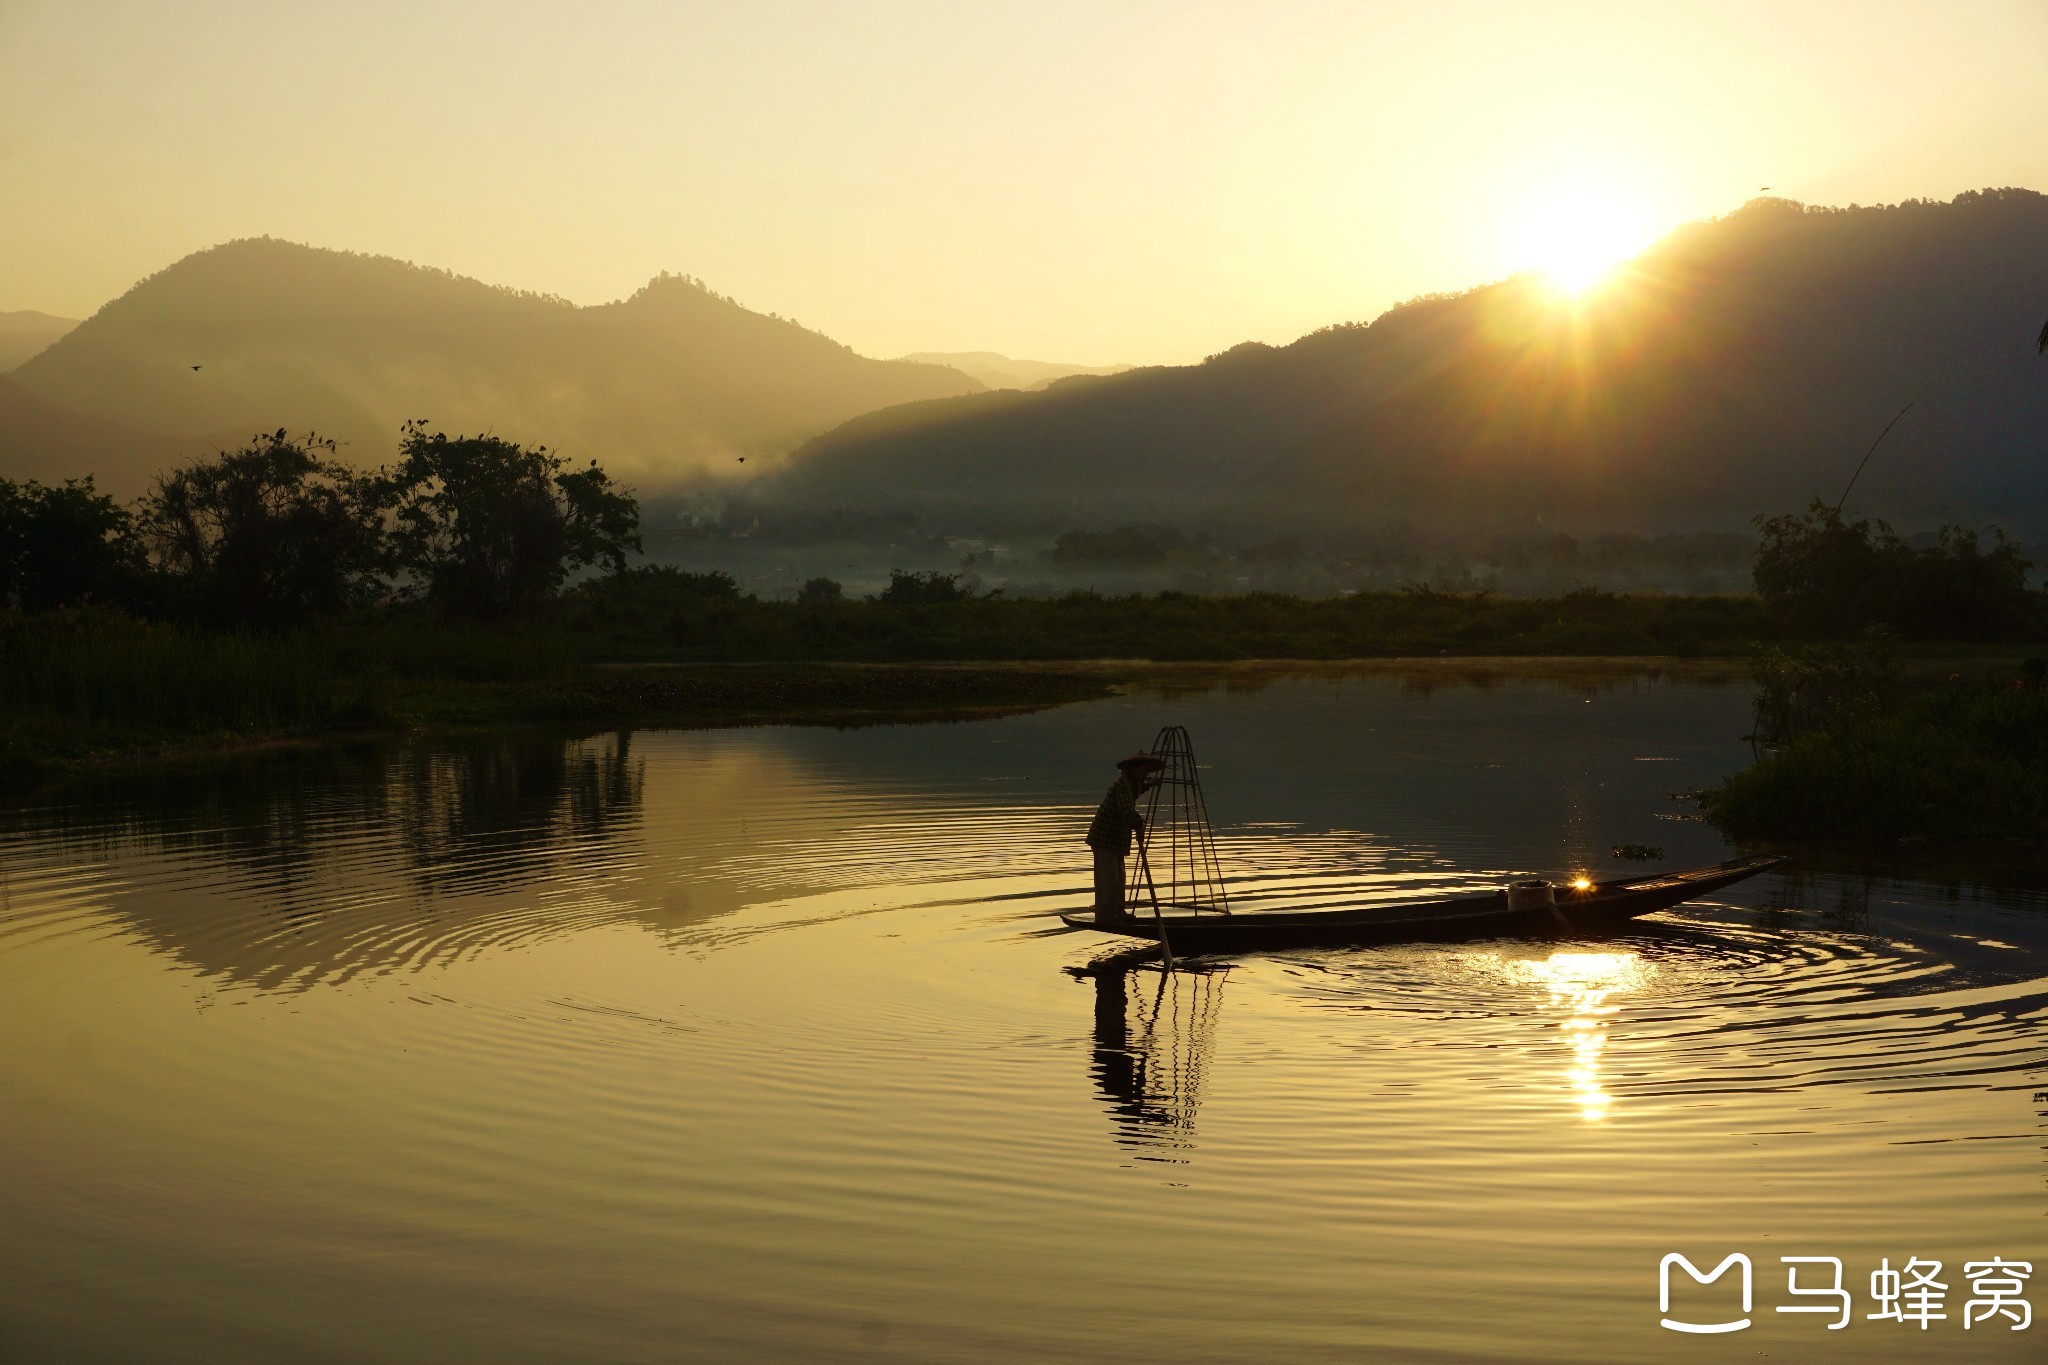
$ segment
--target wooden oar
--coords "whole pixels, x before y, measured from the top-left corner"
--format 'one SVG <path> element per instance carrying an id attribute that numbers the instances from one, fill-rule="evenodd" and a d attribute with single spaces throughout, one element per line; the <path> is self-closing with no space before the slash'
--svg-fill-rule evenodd
<path id="1" fill-rule="evenodd" d="M 1140 833 L 1135 836 L 1141 865 L 1150 894 L 1165 965 L 1169 971 L 1174 967 L 1174 960 L 1162 914 L 1146 851 L 1144 835 Z"/>

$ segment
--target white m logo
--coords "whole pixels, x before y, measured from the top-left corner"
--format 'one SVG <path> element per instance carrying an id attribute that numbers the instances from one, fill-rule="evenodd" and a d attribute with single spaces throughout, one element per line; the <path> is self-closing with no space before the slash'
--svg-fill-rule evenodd
<path id="1" fill-rule="evenodd" d="M 1731 1253 L 1710 1272 L 1704 1274 L 1683 1255 L 1672 1253 L 1663 1257 L 1659 1269 L 1660 1313 L 1670 1313 L 1670 1271 L 1674 1264 L 1680 1266 L 1698 1284 L 1709 1284 L 1717 1280 L 1733 1265 L 1739 1264 L 1741 1268 L 1741 1307 L 1745 1316 L 1738 1320 L 1711 1324 L 1700 1324 L 1678 1321 L 1666 1316 L 1661 1319 L 1661 1325 L 1669 1330 L 1697 1334 L 1719 1334 L 1748 1328 L 1751 1324 L 1748 1314 L 1752 1307 L 1752 1265 L 1749 1258 L 1741 1253 Z"/>

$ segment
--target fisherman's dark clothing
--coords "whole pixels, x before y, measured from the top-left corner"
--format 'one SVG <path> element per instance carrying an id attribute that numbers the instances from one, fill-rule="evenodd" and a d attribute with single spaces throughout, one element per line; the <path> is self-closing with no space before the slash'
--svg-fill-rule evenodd
<path id="1" fill-rule="evenodd" d="M 1099 915 L 1118 917 L 1126 914 L 1125 893 L 1125 859 L 1112 851 L 1098 847 L 1093 850 L 1094 898 L 1095 907 Z"/>
<path id="2" fill-rule="evenodd" d="M 1129 781 L 1120 773 L 1100 803 L 1084 842 L 1099 851 L 1107 851 L 1119 858 L 1128 856 L 1134 831 L 1143 826 L 1136 805 L 1136 795 Z"/>
<path id="3" fill-rule="evenodd" d="M 1124 860 L 1129 854 L 1134 833 L 1142 830 L 1143 822 L 1136 807 L 1136 793 L 1121 772 L 1102 800 L 1087 833 L 1086 842 L 1093 850 L 1095 901 L 1098 914 L 1120 916 L 1125 915 L 1125 883 Z"/>

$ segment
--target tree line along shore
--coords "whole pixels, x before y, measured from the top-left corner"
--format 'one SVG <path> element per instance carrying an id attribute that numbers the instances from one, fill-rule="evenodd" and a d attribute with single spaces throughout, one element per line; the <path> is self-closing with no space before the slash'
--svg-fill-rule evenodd
<path id="1" fill-rule="evenodd" d="M 26 767 L 287 736 L 525 723 L 573 726 L 858 720 L 977 714 L 1103 696 L 1116 670 L 1046 668 L 1061 661 L 1343 660 L 1416 656 L 1653 656 L 1749 658 L 1759 677 L 1758 766 L 1705 796 L 1710 815 L 1748 837 L 1942 837 L 1964 829 L 2026 839 L 2048 835 L 2048 779 L 2025 773 L 2042 687 L 2037 657 L 2048 634 L 2048 593 L 2028 586 L 2031 566 L 2003 535 L 1952 526 L 1921 546 L 1826 506 L 1759 520 L 1753 594 L 1694 596 L 1580 590 L 1545 599 L 1411 589 L 1330 597 L 1162 593 L 1017 599 L 969 590 L 958 575 L 895 572 L 883 591 L 856 599 L 819 577 L 788 602 L 752 598 L 729 576 L 637 562 L 639 504 L 597 466 L 491 436 L 455 436 L 408 423 L 395 468 L 363 472 L 340 463 L 328 443 L 279 431 L 164 475 L 134 506 L 121 506 L 82 479 L 61 485 L 0 483 L 0 765 Z M 1913 655 L 1978 659 L 1933 702 L 1896 663 Z M 1902 794 L 1877 818 L 1872 792 L 1952 792 L 1932 804 Z M 1900 760 L 1873 787 L 1874 753 Z M 1961 697 L 1988 688 L 1987 712 Z"/>

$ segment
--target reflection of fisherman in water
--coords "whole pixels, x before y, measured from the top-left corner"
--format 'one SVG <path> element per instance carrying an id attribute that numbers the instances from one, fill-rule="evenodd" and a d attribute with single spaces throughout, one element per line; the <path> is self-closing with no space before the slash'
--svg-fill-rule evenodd
<path id="1" fill-rule="evenodd" d="M 1163 971 L 1149 949 L 1112 955 L 1084 968 L 1067 968 L 1077 978 L 1093 981 L 1094 993 L 1091 1068 L 1098 1094 L 1118 1123 L 1118 1142 L 1149 1147 L 1184 1147 L 1192 1144 L 1194 1119 L 1209 1058 L 1227 966 L 1191 964 Z"/>
<path id="2" fill-rule="evenodd" d="M 1094 854 L 1095 909 L 1101 919 L 1126 919 L 1124 861 L 1131 851 L 1133 835 L 1143 839 L 1145 824 L 1136 807 L 1137 798 L 1156 784 L 1166 764 L 1153 755 L 1141 750 L 1118 763 L 1119 775 L 1101 801 L 1085 839 Z"/>

